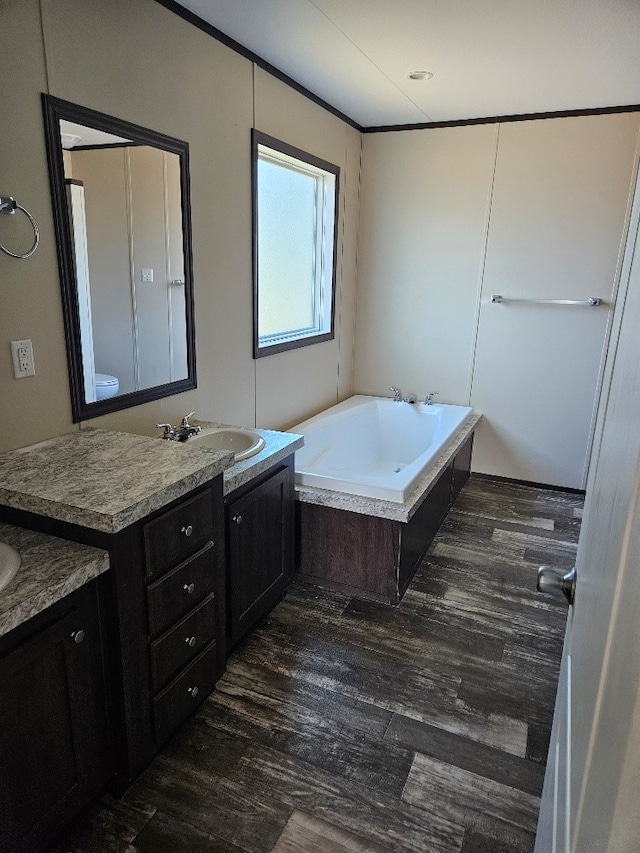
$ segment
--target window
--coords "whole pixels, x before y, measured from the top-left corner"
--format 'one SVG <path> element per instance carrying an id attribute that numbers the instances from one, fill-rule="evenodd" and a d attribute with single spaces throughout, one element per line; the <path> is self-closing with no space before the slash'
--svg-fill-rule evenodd
<path id="1" fill-rule="evenodd" d="M 302 151 L 254 130 L 253 135 L 254 271 L 254 358 L 331 339 L 334 335 L 334 306 L 339 168 Z"/>

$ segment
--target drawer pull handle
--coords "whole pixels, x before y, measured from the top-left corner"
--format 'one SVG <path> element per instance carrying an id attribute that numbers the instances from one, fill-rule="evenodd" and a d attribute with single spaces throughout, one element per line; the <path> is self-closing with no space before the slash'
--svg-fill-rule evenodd
<path id="1" fill-rule="evenodd" d="M 183 588 L 189 595 L 193 594 L 193 593 L 195 589 L 195 585 L 193 582 L 188 584 L 184 584 Z"/>
<path id="2" fill-rule="evenodd" d="M 85 637 L 85 632 L 82 628 L 80 630 L 72 632 L 71 636 L 76 644 L 80 644 L 84 641 Z"/>
<path id="3" fill-rule="evenodd" d="M 198 694 L 199 690 L 198 686 L 196 686 L 188 688 L 187 692 L 191 694 L 192 698 L 196 698 Z"/>
<path id="4" fill-rule="evenodd" d="M 193 527 L 190 523 L 189 525 L 185 526 L 182 527 L 180 532 L 186 536 L 186 537 L 190 537 L 192 535 L 193 531 Z"/>
<path id="5" fill-rule="evenodd" d="M 194 636 L 190 636 L 192 637 L 187 637 L 186 636 L 185 641 L 191 648 L 195 647 L 196 643 L 196 637 Z"/>
<path id="6" fill-rule="evenodd" d="M 238 525 L 241 524 L 242 520 L 242 515 L 238 515 L 233 517 L 233 521 Z"/>

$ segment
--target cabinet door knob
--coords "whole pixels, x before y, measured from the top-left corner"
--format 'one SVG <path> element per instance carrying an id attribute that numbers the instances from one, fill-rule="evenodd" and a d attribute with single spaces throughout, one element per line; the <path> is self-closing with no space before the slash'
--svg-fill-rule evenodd
<path id="1" fill-rule="evenodd" d="M 85 632 L 82 628 L 80 630 L 72 632 L 71 636 L 76 644 L 80 644 L 84 641 L 85 637 Z"/>
<path id="2" fill-rule="evenodd" d="M 193 531 L 193 527 L 191 524 L 184 526 L 181 529 L 181 533 L 185 535 L 186 537 L 190 537 L 192 535 Z"/>
<path id="3" fill-rule="evenodd" d="M 191 694 L 192 698 L 195 698 L 198 694 L 199 690 L 198 686 L 196 686 L 188 688 L 187 692 Z"/>
<path id="4" fill-rule="evenodd" d="M 233 522 L 237 524 L 237 525 L 241 524 L 242 520 L 242 515 L 237 515 L 233 517 Z"/>
<path id="5" fill-rule="evenodd" d="M 196 637 L 194 636 L 190 636 L 192 637 L 187 637 L 186 636 L 185 641 L 191 648 L 195 647 L 196 643 Z"/>
<path id="6" fill-rule="evenodd" d="M 189 595 L 193 594 L 195 588 L 195 584 L 193 582 L 188 584 L 184 584 L 183 588 Z"/>

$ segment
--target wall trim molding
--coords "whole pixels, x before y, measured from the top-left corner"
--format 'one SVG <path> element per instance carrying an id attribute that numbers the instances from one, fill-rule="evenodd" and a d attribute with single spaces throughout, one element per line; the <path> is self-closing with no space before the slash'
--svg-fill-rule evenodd
<path id="1" fill-rule="evenodd" d="M 375 126 L 362 128 L 362 133 L 394 132 L 398 131 L 443 128 L 524 121 L 610 114 L 633 112 L 640 111 L 640 103 L 631 105 L 626 105 L 591 108 L 534 113 L 528 113 L 477 118 L 412 124 Z"/>

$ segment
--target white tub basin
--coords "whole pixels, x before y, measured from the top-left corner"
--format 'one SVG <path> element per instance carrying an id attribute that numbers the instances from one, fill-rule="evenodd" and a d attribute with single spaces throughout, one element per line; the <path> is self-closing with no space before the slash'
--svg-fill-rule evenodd
<path id="1" fill-rule="evenodd" d="M 21 558 L 19 553 L 6 543 L 0 541 L 0 590 L 7 586 L 12 580 L 16 574 L 21 564 Z"/>
<path id="2" fill-rule="evenodd" d="M 195 443 L 218 450 L 226 450 L 234 453 L 235 462 L 252 457 L 261 451 L 265 445 L 265 440 L 255 432 L 247 429 L 225 427 L 223 428 L 205 428 L 198 434 L 190 438 L 187 443 Z"/>

